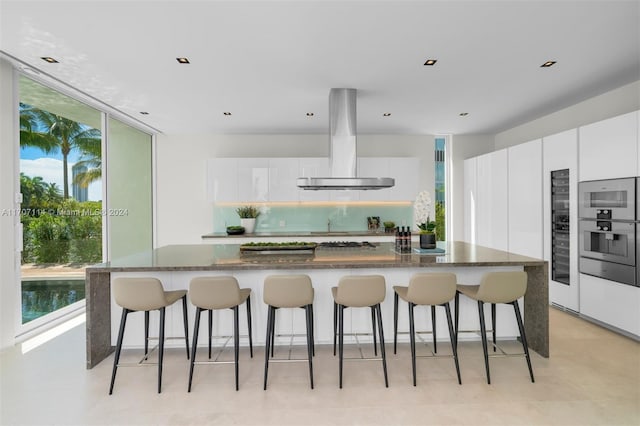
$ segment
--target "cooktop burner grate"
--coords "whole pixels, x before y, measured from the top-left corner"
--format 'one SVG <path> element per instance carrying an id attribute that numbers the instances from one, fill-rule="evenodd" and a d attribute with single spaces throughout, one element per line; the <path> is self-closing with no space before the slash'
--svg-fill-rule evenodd
<path id="1" fill-rule="evenodd" d="M 361 242 L 353 241 L 330 241 L 328 242 L 323 242 L 319 243 L 319 247 L 330 248 L 373 248 L 377 247 L 377 244 L 366 241 Z"/>

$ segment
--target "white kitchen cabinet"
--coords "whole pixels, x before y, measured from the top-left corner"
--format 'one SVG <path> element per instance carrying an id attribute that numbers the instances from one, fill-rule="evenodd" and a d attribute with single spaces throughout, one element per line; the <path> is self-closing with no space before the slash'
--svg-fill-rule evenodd
<path id="1" fill-rule="evenodd" d="M 401 158 L 399 157 L 392 157 L 388 159 L 389 161 L 389 177 L 395 178 L 395 186 L 391 190 L 389 201 L 414 201 L 417 195 L 420 190 L 419 186 L 420 176 L 420 159 L 412 157 Z"/>
<path id="2" fill-rule="evenodd" d="M 298 177 L 325 177 L 329 176 L 329 160 L 325 157 L 306 157 L 298 159 Z M 297 188 L 299 201 L 329 201 L 329 191 L 304 190 L 299 188 Z"/>
<path id="3" fill-rule="evenodd" d="M 362 157 L 358 159 L 357 176 L 360 177 L 395 177 L 390 174 L 389 166 L 389 158 L 371 157 Z M 395 186 L 394 187 L 377 190 L 371 190 L 361 191 L 360 196 L 361 201 L 390 201 L 394 192 Z"/>
<path id="4" fill-rule="evenodd" d="M 584 274 L 580 274 L 580 314 L 617 328 L 631 334 L 640 339 L 640 288 L 615 282 Z"/>
<path id="5" fill-rule="evenodd" d="M 637 161 L 637 172 L 636 176 L 640 176 L 640 111 L 635 111 L 636 117 L 636 121 L 637 125 L 636 132 L 637 152 L 638 154 Z"/>
<path id="6" fill-rule="evenodd" d="M 476 157 L 464 160 L 464 201 L 464 241 L 472 244 L 476 244 L 476 214 L 477 192 L 477 159 Z"/>
<path id="7" fill-rule="evenodd" d="M 577 312 L 580 308 L 579 301 L 579 284 L 578 261 L 579 257 L 578 230 L 578 129 L 573 129 L 543 138 L 543 189 L 544 257 L 549 263 L 549 301 Z M 551 195 L 551 172 L 565 169 L 569 169 L 569 285 L 552 280 L 552 225 L 551 220 L 552 216 Z"/>
<path id="8" fill-rule="evenodd" d="M 508 201 L 507 197 L 508 187 L 507 181 L 508 175 L 508 157 L 507 148 L 477 157 L 477 180 L 476 227 L 476 244 L 500 250 L 508 250 Z"/>
<path id="9" fill-rule="evenodd" d="M 295 182 L 299 176 L 299 159 L 295 158 L 271 158 L 268 160 L 269 176 L 268 182 L 269 184 L 268 197 L 269 201 L 279 201 L 283 202 L 298 201 L 300 192 Z"/>
<path id="10" fill-rule="evenodd" d="M 587 125 L 579 128 L 579 181 L 587 180 L 608 179 L 636 176 L 638 172 L 639 163 L 638 142 L 638 115 L 636 111 Z"/>
<path id="11" fill-rule="evenodd" d="M 214 202 L 235 202 L 239 200 L 238 185 L 238 159 L 232 158 L 216 158 L 207 160 L 207 199 Z"/>
<path id="12" fill-rule="evenodd" d="M 542 230 L 543 226 L 542 211 L 542 139 L 532 141 L 508 148 L 508 251 L 519 254 L 540 259 L 543 255 L 543 241 Z"/>
<path id="13" fill-rule="evenodd" d="M 237 174 L 238 178 L 238 185 L 239 201 L 244 202 L 264 202 L 268 201 L 269 193 L 269 158 L 242 158 L 238 160 Z"/>

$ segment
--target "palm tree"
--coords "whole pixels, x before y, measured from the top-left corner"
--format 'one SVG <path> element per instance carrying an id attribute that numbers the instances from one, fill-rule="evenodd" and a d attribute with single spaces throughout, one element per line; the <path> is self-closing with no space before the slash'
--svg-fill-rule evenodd
<path id="1" fill-rule="evenodd" d="M 99 154 L 101 145 L 101 135 L 100 131 L 56 114 L 36 108 L 21 104 L 20 118 L 21 136 L 21 146 L 32 146 L 37 147 L 47 154 L 61 152 L 63 159 L 63 195 L 65 199 L 69 198 L 68 165 L 68 155 L 74 148 L 90 155 Z"/>
<path id="2" fill-rule="evenodd" d="M 91 183 L 101 179 L 102 164 L 101 157 L 101 148 L 101 145 L 91 146 L 87 151 L 83 152 L 79 160 L 76 164 L 76 166 L 83 166 L 86 170 L 79 173 L 74 177 L 73 184 L 79 184 L 82 188 L 86 188 Z"/>

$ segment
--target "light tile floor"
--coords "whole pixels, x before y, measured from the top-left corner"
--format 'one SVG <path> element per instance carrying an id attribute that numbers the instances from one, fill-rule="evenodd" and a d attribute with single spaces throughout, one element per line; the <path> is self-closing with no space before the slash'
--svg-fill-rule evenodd
<path id="1" fill-rule="evenodd" d="M 550 308 L 550 359 L 531 353 L 536 382 L 531 384 L 523 358 L 500 358 L 491 360 L 492 385 L 486 385 L 480 342 L 463 342 L 460 346 L 460 361 L 463 384 L 458 386 L 452 359 L 419 359 L 418 364 L 418 387 L 412 387 L 409 349 L 407 344 L 400 345 L 397 356 L 392 354 L 392 345 L 387 345 L 390 388 L 385 389 L 380 362 L 346 362 L 343 389 L 338 388 L 338 367 L 330 346 L 318 346 L 314 360 L 315 390 L 309 388 L 307 363 L 270 364 L 268 391 L 262 391 L 264 352 L 259 347 L 251 360 L 246 349 L 241 349 L 240 392 L 234 391 L 232 365 L 196 366 L 192 392 L 187 394 L 188 364 L 183 350 L 173 349 L 166 352 L 162 394 L 156 394 L 156 368 L 119 368 L 114 394 L 109 397 L 108 390 L 113 357 L 109 358 L 90 371 L 85 369 L 84 325 L 77 327 L 57 338 L 23 355 L 18 347 L 2 354 L 0 358 L 0 425 L 67 425 L 118 424 L 189 425 L 232 424 L 249 425 L 424 425 L 428 424 L 511 425 L 640 425 L 640 344 L 558 310 Z M 441 342 L 438 351 L 451 351 L 446 342 Z M 203 349 L 198 356 L 207 356 Z"/>

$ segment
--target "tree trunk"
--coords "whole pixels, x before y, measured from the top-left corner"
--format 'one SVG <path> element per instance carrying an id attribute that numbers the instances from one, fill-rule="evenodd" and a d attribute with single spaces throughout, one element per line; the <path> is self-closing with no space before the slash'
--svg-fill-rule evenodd
<path id="1" fill-rule="evenodd" d="M 63 152 L 63 193 L 64 199 L 68 199 L 69 197 L 68 184 L 68 167 L 67 154 Z"/>

